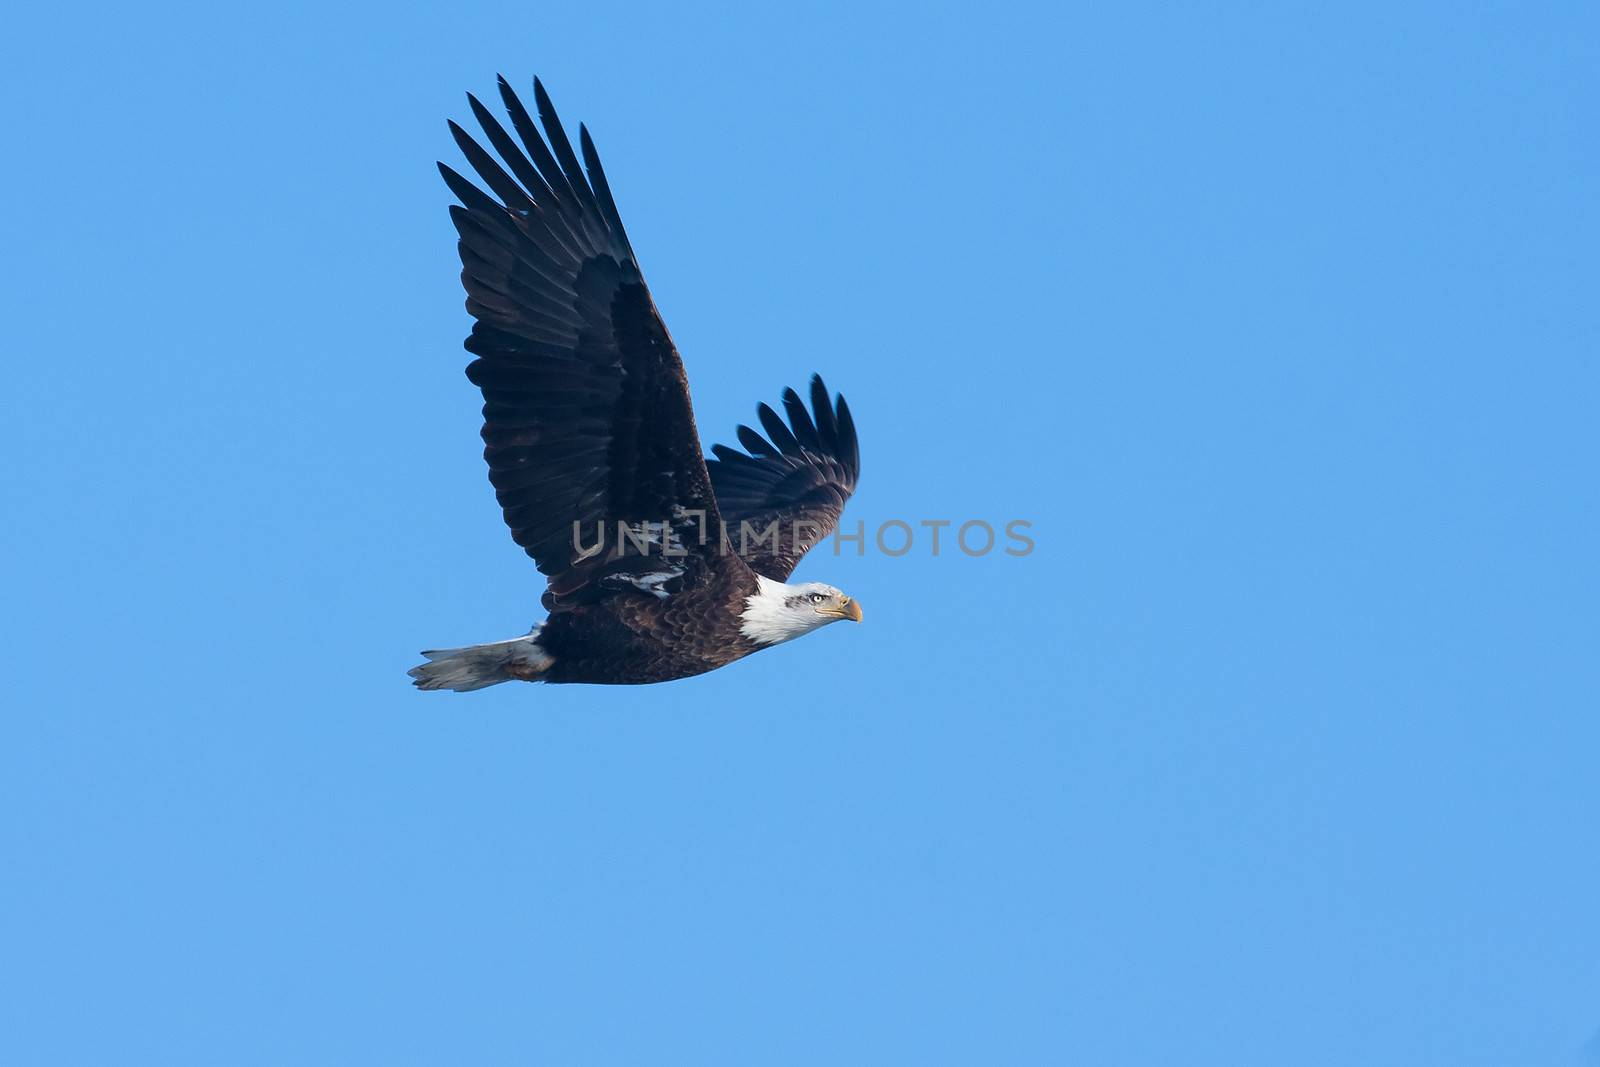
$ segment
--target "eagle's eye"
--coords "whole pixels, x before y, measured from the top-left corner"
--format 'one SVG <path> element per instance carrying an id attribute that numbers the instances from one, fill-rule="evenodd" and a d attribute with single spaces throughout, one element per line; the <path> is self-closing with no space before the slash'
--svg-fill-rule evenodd
<path id="1" fill-rule="evenodd" d="M 820 604 L 826 599 L 821 593 L 814 593 L 810 595 L 810 599 L 813 604 Z"/>

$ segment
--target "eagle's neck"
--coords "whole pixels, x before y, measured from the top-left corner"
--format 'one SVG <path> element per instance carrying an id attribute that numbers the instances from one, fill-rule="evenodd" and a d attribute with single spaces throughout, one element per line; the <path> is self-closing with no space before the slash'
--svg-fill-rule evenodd
<path id="1" fill-rule="evenodd" d="M 745 599 L 746 607 L 741 614 L 740 633 L 753 642 L 764 645 L 780 643 L 804 635 L 827 621 L 806 607 L 803 591 L 798 587 L 757 575 L 758 591 Z"/>

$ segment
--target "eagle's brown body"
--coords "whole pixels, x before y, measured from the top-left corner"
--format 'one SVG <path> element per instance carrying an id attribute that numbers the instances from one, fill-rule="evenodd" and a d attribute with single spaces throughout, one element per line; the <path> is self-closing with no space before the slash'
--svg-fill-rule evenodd
<path id="1" fill-rule="evenodd" d="M 709 585 L 693 594 L 662 597 L 637 594 L 615 596 L 594 604 L 579 605 L 552 613 L 539 632 L 539 643 L 555 660 L 538 681 L 625 684 L 651 683 L 693 676 L 725 665 L 762 648 L 738 632 L 737 621 L 746 598 L 754 592 L 756 582 L 729 570 L 710 574 Z"/>

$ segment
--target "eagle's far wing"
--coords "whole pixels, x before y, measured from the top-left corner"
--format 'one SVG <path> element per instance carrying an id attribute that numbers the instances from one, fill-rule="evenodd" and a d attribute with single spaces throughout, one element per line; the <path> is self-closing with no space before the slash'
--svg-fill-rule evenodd
<path id="1" fill-rule="evenodd" d="M 738 439 L 748 453 L 718 444 L 712 448 L 716 458 L 707 465 L 731 546 L 756 573 L 781 581 L 788 577 L 804 554 L 834 530 L 859 477 L 859 447 L 853 418 L 842 394 L 835 405 L 819 375 L 813 377 L 809 388 L 814 418 L 793 389 L 784 390 L 783 401 L 789 424 L 764 403 L 757 410 L 767 438 L 744 424 L 737 427 Z"/>
<path id="2" fill-rule="evenodd" d="M 683 521 L 679 532 L 719 529 L 715 498 L 696 431 L 684 367 L 642 278 L 588 131 L 579 127 L 587 177 L 540 82 L 534 81 L 535 98 L 544 137 L 503 77 L 498 87 L 520 145 L 475 97 L 469 96 L 471 109 L 504 166 L 452 121 L 451 134 L 491 196 L 441 162 L 440 171 L 461 205 L 452 205 L 469 311 L 476 320 L 464 347 L 476 356 L 466 372 L 483 393 L 485 457 L 506 524 L 549 581 L 548 605 L 629 585 L 662 595 L 683 564 L 661 554 L 619 560 L 617 522 L 641 525 Z M 690 556 L 719 553 L 720 542 L 696 532 L 680 539 Z"/>

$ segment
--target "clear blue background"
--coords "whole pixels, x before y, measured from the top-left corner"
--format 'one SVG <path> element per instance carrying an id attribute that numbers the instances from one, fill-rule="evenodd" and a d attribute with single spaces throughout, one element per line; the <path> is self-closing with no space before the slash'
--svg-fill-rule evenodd
<path id="1" fill-rule="evenodd" d="M 1600 583 L 1597 481 L 1600 15 L 1591 3 L 1005 6 L 987 9 L 480 4 L 26 9 L 12 13 L 0 60 L 8 116 L 4 198 L 4 734 L 0 741 L 0 1058 L 9 1064 L 955 1064 L 1491 1065 L 1570 1062 L 1600 1026 Z M 702 678 L 648 689 L 502 687 L 467 697 L 414 693 L 404 675 L 419 648 L 513 636 L 538 618 L 536 573 L 503 531 L 481 464 L 452 234 L 433 160 L 457 158 L 444 127 L 496 75 L 545 77 L 569 123 L 591 124 L 655 294 L 686 358 L 706 444 L 815 369 L 848 394 L 863 426 L 864 480 L 850 519 L 1031 519 L 1039 547 L 1029 558 L 818 556 L 798 572 L 858 594 L 868 616 Z"/>

